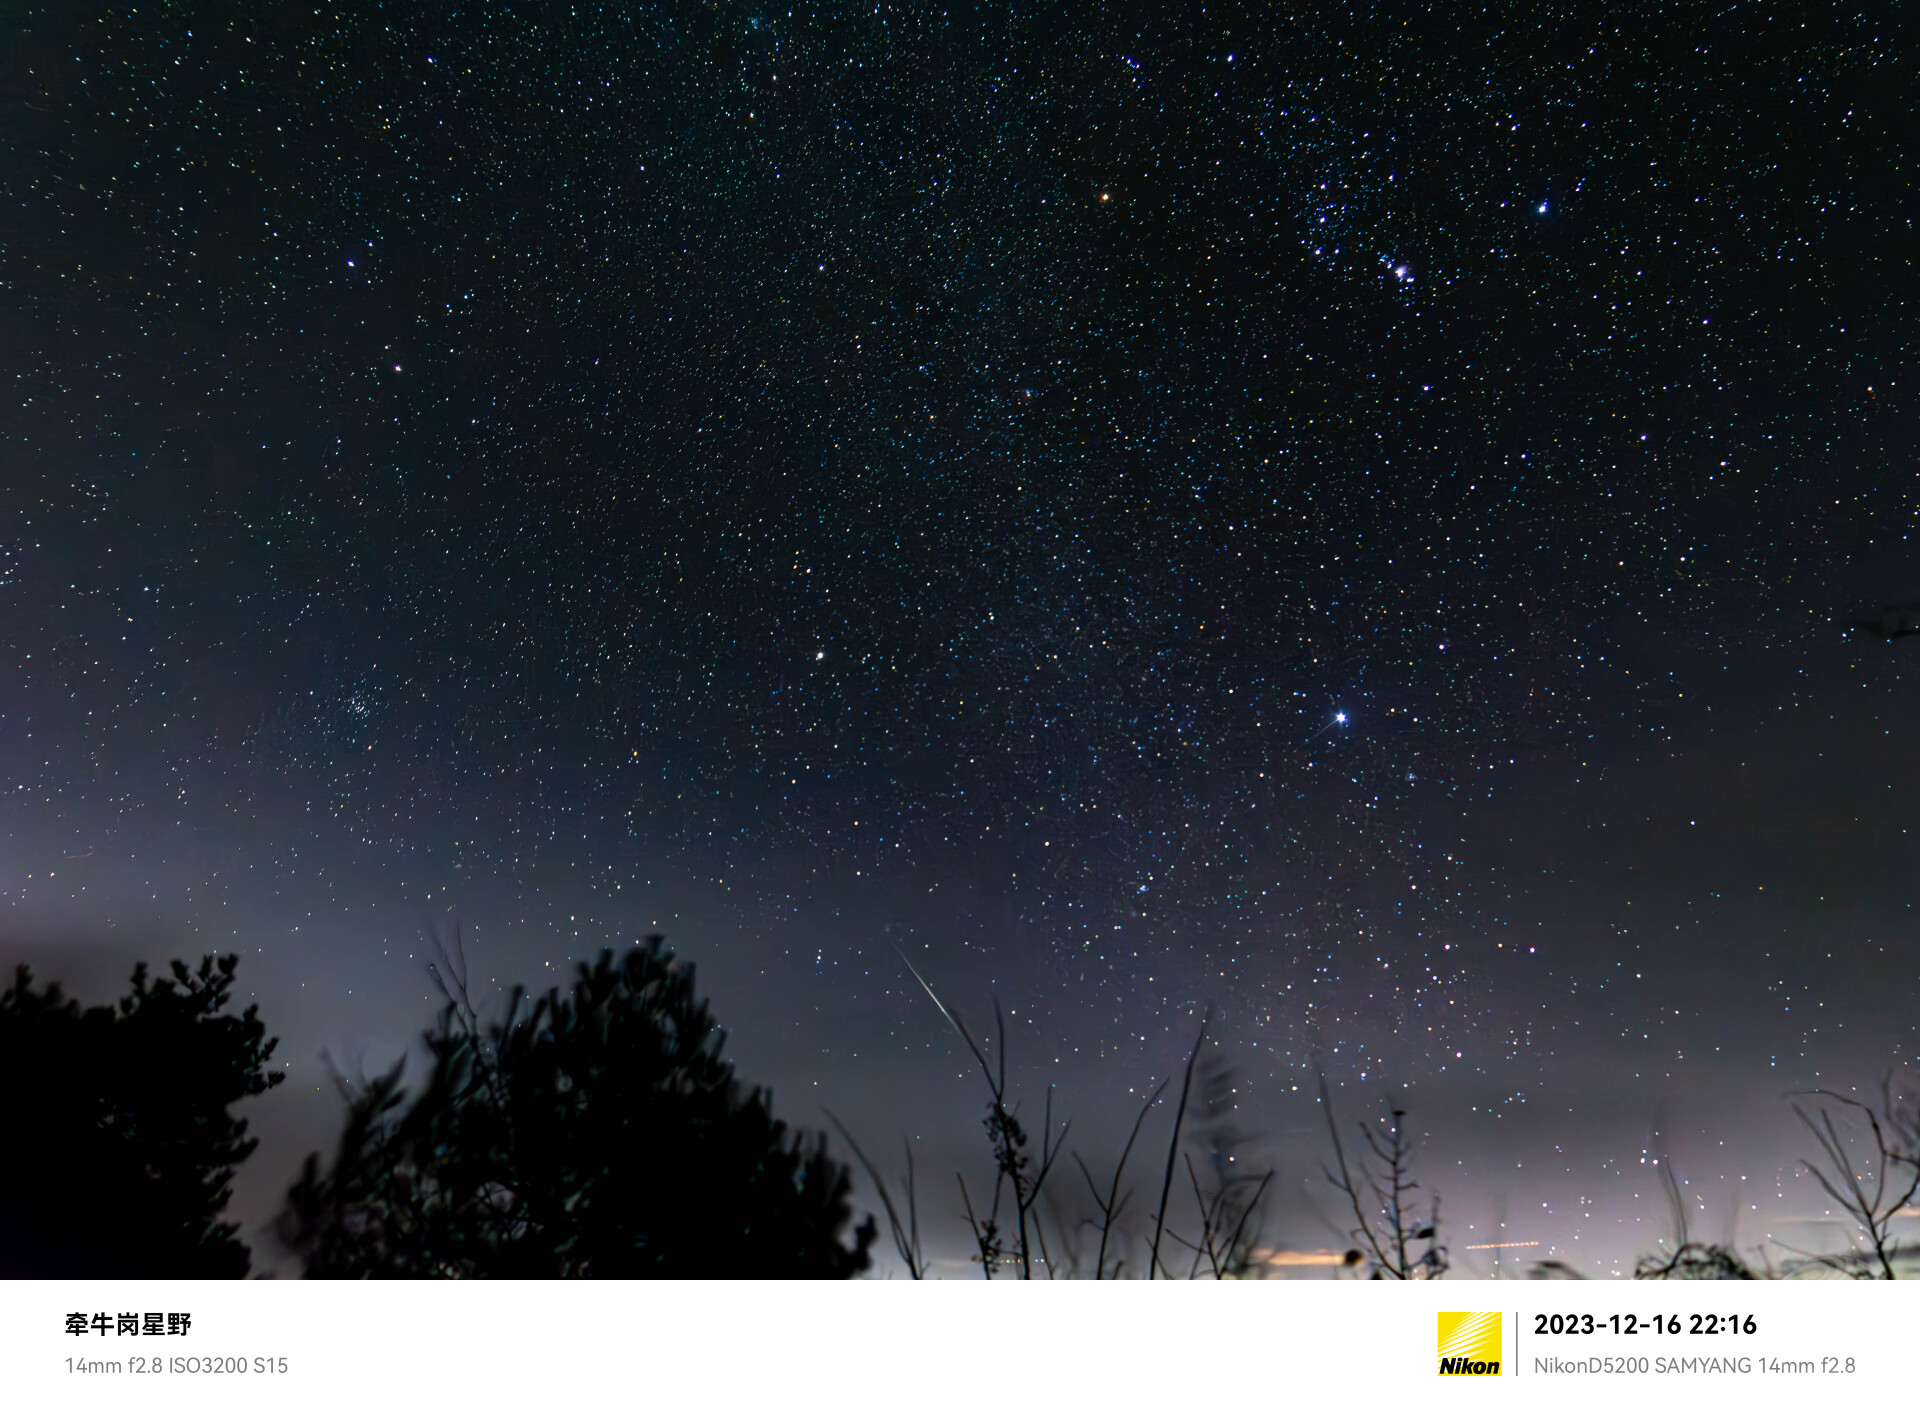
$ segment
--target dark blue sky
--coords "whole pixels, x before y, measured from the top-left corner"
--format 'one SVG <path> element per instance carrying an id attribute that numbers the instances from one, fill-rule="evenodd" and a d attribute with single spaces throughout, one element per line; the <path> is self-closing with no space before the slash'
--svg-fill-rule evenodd
<path id="1" fill-rule="evenodd" d="M 430 1015 L 425 933 L 458 920 L 484 983 L 545 982 L 581 956 L 657 928 L 698 961 L 743 1067 L 803 1123 L 825 1102 L 886 1146 L 902 1131 L 977 1163 L 974 1081 L 894 949 L 977 1017 L 1000 995 L 1030 1091 L 1055 1078 L 1093 1153 L 1177 1060 L 1210 1004 L 1249 1135 L 1282 1163 L 1280 1241 L 1315 1248 L 1312 1072 L 1324 1064 L 1356 1116 L 1396 1082 L 1432 1130 L 1432 1181 L 1475 1239 L 1498 1200 L 1576 1264 L 1612 1269 L 1665 1228 L 1641 1155 L 1661 1131 L 1721 1217 L 1747 1177 L 1746 1240 L 1805 1208 L 1786 1091 L 1904 1068 L 1913 1046 L 1912 652 L 1846 632 L 1850 611 L 1914 595 L 1912 45 L 1887 9 L 1582 7 L 761 9 L 729 2 L 520 13 L 349 5 L 265 18 L 243 6 L 27 8 L 8 49 L 0 514 L 0 953 L 105 994 L 135 959 L 234 947 L 298 1078 L 271 1099 L 249 1215 L 333 1118 L 317 1057 L 378 1060 Z"/>

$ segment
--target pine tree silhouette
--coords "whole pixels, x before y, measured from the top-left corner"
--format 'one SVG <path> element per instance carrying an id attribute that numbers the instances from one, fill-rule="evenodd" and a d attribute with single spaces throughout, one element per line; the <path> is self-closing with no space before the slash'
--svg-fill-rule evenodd
<path id="1" fill-rule="evenodd" d="M 399 1065 L 352 1096 L 338 1153 L 326 1173 L 313 1155 L 290 1195 L 281 1231 L 315 1277 L 845 1277 L 866 1269 L 875 1230 L 870 1218 L 842 1241 L 852 1216 L 849 1172 L 813 1141 L 773 1118 L 767 1092 L 738 1085 L 707 1004 L 694 998 L 692 967 L 678 963 L 657 934 L 618 961 L 610 950 L 581 969 L 569 995 L 555 989 L 533 1002 L 516 989 L 505 1020 L 483 1029 L 462 991 L 455 991 L 427 1041 L 433 1068 L 410 1104 Z"/>
<path id="2" fill-rule="evenodd" d="M 5 1071 L 6 1156 L 0 1160 L 0 1274 L 9 1277 L 242 1277 L 251 1259 L 233 1224 L 220 1221 L 235 1171 L 257 1145 L 229 1107 L 278 1085 L 283 1076 L 263 1069 L 274 1047 L 252 1006 L 239 1016 L 225 1013 L 238 957 L 204 958 L 196 971 L 175 960 L 170 978 L 150 979 L 144 963 L 133 971 L 131 992 L 115 1006 L 82 1007 L 55 984 L 36 990 L 24 964 L 0 999 L 0 1071 Z"/>

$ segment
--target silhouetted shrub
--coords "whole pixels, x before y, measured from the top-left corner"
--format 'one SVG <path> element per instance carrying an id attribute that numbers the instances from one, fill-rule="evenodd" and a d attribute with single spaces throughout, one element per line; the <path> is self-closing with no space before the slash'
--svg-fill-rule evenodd
<path id="1" fill-rule="evenodd" d="M 1659 1251 L 1642 1256 L 1636 1263 L 1634 1278 L 1642 1280 L 1749 1280 L 1760 1279 L 1732 1246 L 1695 1239 L 1690 1232 L 1689 1197 L 1682 1189 L 1671 1156 L 1656 1156 L 1653 1162 L 1668 1205 L 1673 1231 Z"/>
<path id="2" fill-rule="evenodd" d="M 283 1078 L 263 1068 L 274 1047 L 252 1006 L 239 1016 L 224 1013 L 238 958 L 203 958 L 196 972 L 176 960 L 169 977 L 150 981 L 145 964 L 134 969 L 131 992 L 115 1006 L 82 1007 L 53 984 L 37 991 L 24 964 L 0 1000 L 0 1070 L 5 1072 L 6 1156 L 0 1160 L 0 1273 L 10 1277 L 242 1277 L 251 1261 L 234 1225 L 220 1221 L 235 1170 L 257 1145 L 229 1108 L 244 1097 L 261 1094 Z"/>
<path id="3" fill-rule="evenodd" d="M 314 1155 L 291 1193 L 281 1232 L 314 1277 L 845 1277 L 866 1269 L 875 1229 L 870 1219 L 842 1241 L 852 1217 L 849 1175 L 817 1141 L 792 1133 L 772 1115 L 767 1093 L 737 1084 L 709 1008 L 694 997 L 692 972 L 652 937 L 619 961 L 610 951 L 580 972 L 568 996 L 555 989 L 532 1003 L 516 989 L 505 1020 L 483 1029 L 463 991 L 455 993 L 427 1040 L 433 1065 L 423 1088 L 409 1104 L 398 1066 L 352 1097 L 335 1163 L 324 1175 Z"/>
<path id="4" fill-rule="evenodd" d="M 1722 1245 L 1685 1241 L 1668 1254 L 1650 1254 L 1638 1259 L 1634 1274 L 1636 1280 L 1757 1280 L 1752 1269 L 1730 1248 Z"/>

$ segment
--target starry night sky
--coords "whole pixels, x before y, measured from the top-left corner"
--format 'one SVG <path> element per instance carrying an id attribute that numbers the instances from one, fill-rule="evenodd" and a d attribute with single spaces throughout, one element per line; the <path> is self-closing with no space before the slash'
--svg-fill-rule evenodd
<path id="1" fill-rule="evenodd" d="M 987 1170 L 978 1077 L 899 957 L 981 1026 L 997 996 L 1031 1105 L 1049 1081 L 1097 1166 L 1211 1009 L 1247 1144 L 1282 1170 L 1269 1242 L 1305 1251 L 1337 1244 L 1319 1179 L 1317 1068 L 1355 1119 L 1404 1087 L 1462 1272 L 1493 1269 L 1469 1244 L 1517 1239 L 1599 1275 L 1623 1270 L 1669 1226 L 1649 1157 L 1671 1157 L 1709 1236 L 1819 1240 L 1787 1092 L 1908 1069 L 1916 1048 L 1916 644 L 1849 633 L 1849 613 L 1916 595 L 1916 47 L 1894 4 L 759 5 L 73 4 L 0 9 L 0 363 L 0 955 L 104 998 L 136 960 L 232 948 L 295 1077 L 261 1105 L 242 1207 L 257 1220 L 339 1113 L 323 1069 L 390 1060 L 435 1010 L 430 937 L 460 928 L 481 991 L 560 980 L 578 958 L 658 929 L 698 964 L 743 1072 L 803 1124 L 829 1106 L 881 1149 L 913 1136 L 940 1179 Z"/>

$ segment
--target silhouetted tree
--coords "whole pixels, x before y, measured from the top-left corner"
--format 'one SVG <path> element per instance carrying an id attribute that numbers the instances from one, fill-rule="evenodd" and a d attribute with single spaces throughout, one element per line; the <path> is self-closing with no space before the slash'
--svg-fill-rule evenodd
<path id="1" fill-rule="evenodd" d="M 242 1277 L 251 1259 L 233 1224 L 220 1221 L 236 1168 L 257 1146 L 230 1107 L 281 1082 L 264 1067 L 275 1046 L 251 1006 L 238 1016 L 226 1013 L 238 957 L 204 958 L 196 971 L 175 960 L 169 977 L 150 979 L 144 963 L 133 970 L 132 991 L 115 1005 L 84 1008 L 54 984 L 37 990 L 24 964 L 0 1000 L 0 1071 L 4 1071 L 6 1154 L 0 1161 L 0 1273 L 10 1277 Z"/>
<path id="2" fill-rule="evenodd" d="M 772 1116 L 767 1092 L 738 1085 L 708 1006 L 694 997 L 692 967 L 678 963 L 657 934 L 619 960 L 607 950 L 593 966 L 583 965 L 569 995 L 555 989 L 535 1001 L 516 989 L 504 1020 L 483 1029 L 460 985 L 427 1040 L 433 1064 L 422 1091 L 408 1104 L 399 1065 L 352 1096 L 338 1155 L 324 1175 L 314 1155 L 290 1194 L 282 1235 L 303 1255 L 307 1275 L 325 1277 L 845 1277 L 866 1269 L 876 1231 L 870 1218 L 842 1240 L 852 1218 L 849 1173 L 826 1154 L 825 1142 L 791 1132 Z"/>

